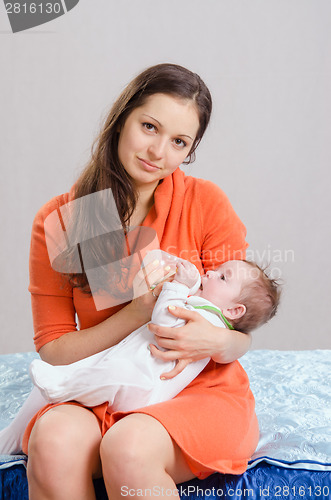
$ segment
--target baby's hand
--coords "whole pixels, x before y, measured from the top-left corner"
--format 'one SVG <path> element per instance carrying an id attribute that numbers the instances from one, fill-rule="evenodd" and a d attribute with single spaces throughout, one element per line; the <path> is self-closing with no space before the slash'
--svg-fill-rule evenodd
<path id="1" fill-rule="evenodd" d="M 176 273 L 174 277 L 174 281 L 185 285 L 189 288 L 193 287 L 197 281 L 199 277 L 199 273 L 197 269 L 194 265 L 187 261 L 180 261 L 177 265 Z"/>

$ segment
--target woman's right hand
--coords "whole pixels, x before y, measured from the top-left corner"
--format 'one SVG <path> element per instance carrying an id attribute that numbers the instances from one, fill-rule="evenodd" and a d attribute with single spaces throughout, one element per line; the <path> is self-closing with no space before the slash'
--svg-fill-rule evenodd
<path id="1" fill-rule="evenodd" d="M 126 307 L 128 312 L 130 312 L 140 319 L 141 324 L 147 323 L 151 318 L 152 313 L 156 300 L 162 289 L 163 282 L 154 287 L 154 284 L 160 281 L 167 273 L 167 267 L 161 267 L 159 261 L 155 260 L 139 271 L 136 275 L 133 281 L 133 299 L 130 304 Z"/>

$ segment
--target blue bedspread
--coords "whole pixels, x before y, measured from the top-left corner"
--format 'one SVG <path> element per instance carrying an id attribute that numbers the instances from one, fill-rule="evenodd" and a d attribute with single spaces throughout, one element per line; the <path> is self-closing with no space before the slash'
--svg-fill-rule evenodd
<path id="1" fill-rule="evenodd" d="M 331 351 L 265 351 L 250 351 L 240 361 L 250 377 L 252 389 L 256 399 L 256 409 L 260 427 L 260 439 L 258 447 L 245 474 L 238 476 L 215 474 L 202 481 L 197 480 L 177 486 L 182 498 L 194 499 L 213 498 L 228 498 L 242 500 L 246 498 L 327 499 L 331 497 L 331 407 L 330 403 L 331 371 Z M 27 369 L 30 361 L 38 355 L 34 353 L 24 353 L 9 355 L 0 355 L 0 429 L 6 426 L 14 416 L 31 389 L 31 383 L 28 376 Z M 22 456 L 0 456 L 0 498 L 8 500 L 24 500 L 28 498 L 26 477 L 24 464 L 26 457 Z M 99 480 L 96 485 L 99 500 L 107 499 L 103 485 Z"/>
<path id="2" fill-rule="evenodd" d="M 235 500 L 257 499 L 308 500 L 330 500 L 331 489 L 329 472 L 324 472 L 289 469 L 273 466 L 267 463 L 263 463 L 239 476 L 215 474 L 204 480 L 193 480 L 176 486 L 182 500 L 226 499 Z M 5 500 L 28 500 L 28 491 L 25 470 L 23 466 L 15 466 L 0 472 L 0 499 Z M 108 500 L 102 480 L 97 480 L 95 486 L 98 500 Z M 129 491 L 124 491 L 123 500 L 126 498 L 130 499 Z"/>

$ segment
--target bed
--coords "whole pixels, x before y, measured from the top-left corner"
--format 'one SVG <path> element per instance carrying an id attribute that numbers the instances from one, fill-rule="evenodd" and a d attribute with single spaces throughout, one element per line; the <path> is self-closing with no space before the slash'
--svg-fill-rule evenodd
<path id="1" fill-rule="evenodd" d="M 193 499 L 218 498 L 235 500 L 268 498 L 293 499 L 331 499 L 331 350 L 291 351 L 258 350 L 247 353 L 240 361 L 249 375 L 252 389 L 256 399 L 256 409 L 260 427 L 260 438 L 258 447 L 249 464 L 249 468 L 244 474 L 237 476 L 216 473 L 203 480 L 194 480 L 177 486 L 182 499 Z M 0 429 L 6 426 L 14 416 L 31 390 L 31 384 L 28 374 L 29 363 L 39 355 L 35 353 L 17 353 L 6 355 L 0 355 Z M 26 474 L 26 465 L 27 457 L 23 455 L 0 455 L 0 500 L 28 500 L 28 493 Z M 102 480 L 94 482 L 98 500 L 107 500 Z"/>

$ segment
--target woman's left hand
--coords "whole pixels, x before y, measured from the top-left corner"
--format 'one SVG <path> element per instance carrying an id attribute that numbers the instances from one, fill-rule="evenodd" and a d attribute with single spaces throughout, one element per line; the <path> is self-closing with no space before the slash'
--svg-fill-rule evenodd
<path id="1" fill-rule="evenodd" d="M 176 328 L 159 326 L 155 324 L 149 324 L 148 328 L 155 336 L 156 342 L 160 347 L 168 349 L 166 352 L 159 349 L 154 345 L 150 345 L 151 353 L 156 357 L 164 361 L 174 360 L 178 360 L 174 369 L 161 375 L 162 378 L 169 379 L 179 374 L 189 363 L 208 357 L 219 363 L 228 363 L 237 359 L 247 352 L 251 343 L 251 339 L 250 335 L 220 327 L 214 325 L 204 318 L 197 312 L 188 310 L 183 308 L 175 307 L 177 308 L 169 308 L 169 312 L 175 316 L 183 319 L 187 321 L 186 325 Z"/>
<path id="2" fill-rule="evenodd" d="M 154 345 L 150 344 L 151 353 L 156 357 L 164 361 L 175 360 L 178 362 L 172 371 L 160 375 L 162 378 L 169 379 L 177 375 L 190 363 L 204 358 L 213 356 L 219 348 L 219 339 L 223 329 L 216 327 L 200 315 L 199 313 L 178 307 L 174 308 L 169 308 L 169 312 L 175 316 L 183 319 L 188 322 L 182 327 L 164 327 L 153 324 L 149 324 L 148 328 L 154 334 L 158 346 L 168 349 L 166 352 L 159 349 Z"/>

